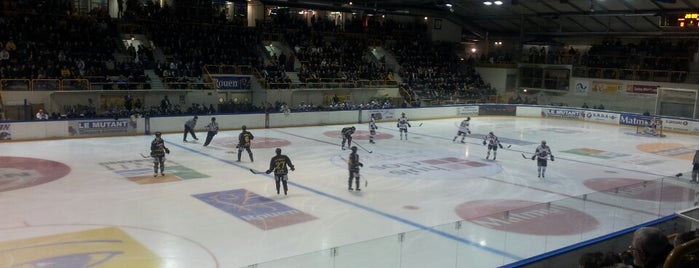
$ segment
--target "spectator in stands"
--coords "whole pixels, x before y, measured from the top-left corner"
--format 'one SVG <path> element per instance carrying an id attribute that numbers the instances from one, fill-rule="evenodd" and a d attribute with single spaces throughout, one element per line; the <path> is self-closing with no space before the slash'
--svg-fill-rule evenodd
<path id="1" fill-rule="evenodd" d="M 0 64 L 4 63 L 2 62 L 5 61 L 9 61 L 10 59 L 10 55 L 8 51 L 4 48 L 2 48 L 2 50 L 0 52 Z"/>
<path id="2" fill-rule="evenodd" d="M 636 230 L 633 235 L 632 242 L 629 248 L 632 251 L 634 259 L 634 265 L 641 268 L 662 268 L 665 260 L 673 248 L 667 236 L 659 229 L 655 227 L 644 227 Z"/>
<path id="3" fill-rule="evenodd" d="M 39 109 L 39 110 L 36 115 L 36 120 L 48 120 L 49 118 L 48 114 L 42 109 Z"/>
<path id="4" fill-rule="evenodd" d="M 616 267 L 623 268 L 629 267 L 622 263 L 620 256 L 610 252 L 605 253 L 599 252 L 587 252 L 580 257 L 578 261 L 578 268 L 614 268 Z"/>
<path id="5" fill-rule="evenodd" d="M 584 104 L 583 102 L 582 108 L 587 108 L 585 109 L 589 108 L 589 107 L 586 102 Z"/>
<path id="6" fill-rule="evenodd" d="M 170 109 L 172 105 L 167 95 L 165 95 L 163 99 L 162 99 L 160 104 L 161 112 L 166 113 Z"/>

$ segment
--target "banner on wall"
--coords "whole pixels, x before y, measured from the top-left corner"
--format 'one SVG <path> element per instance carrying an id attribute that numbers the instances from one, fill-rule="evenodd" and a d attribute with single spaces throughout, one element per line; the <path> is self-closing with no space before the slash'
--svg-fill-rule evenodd
<path id="1" fill-rule="evenodd" d="M 395 110 L 389 109 L 391 110 L 371 110 L 368 112 L 372 115 L 374 115 L 375 120 L 381 120 L 392 119 L 394 118 Z"/>
<path id="2" fill-rule="evenodd" d="M 479 106 L 464 106 L 460 107 L 457 107 L 457 110 L 456 115 L 459 116 L 475 116 L 479 114 Z"/>
<path id="3" fill-rule="evenodd" d="M 517 106 L 513 105 L 481 105 L 479 106 L 478 107 L 478 114 L 481 115 L 498 115 L 515 116 L 516 112 Z"/>
<path id="4" fill-rule="evenodd" d="M 583 96 L 587 96 L 589 91 L 590 85 L 588 80 L 576 80 L 578 81 L 574 81 L 574 92 L 572 92 L 576 95 Z"/>
<path id="5" fill-rule="evenodd" d="M 92 135 L 109 134 L 117 134 L 136 133 L 137 125 L 136 120 L 126 119 L 102 119 L 100 120 L 90 120 L 68 121 L 68 131 L 71 136 Z"/>
<path id="6" fill-rule="evenodd" d="M 626 93 L 634 93 L 648 95 L 657 95 L 657 90 L 658 86 L 642 85 L 627 85 Z"/>
<path id="7" fill-rule="evenodd" d="M 649 116 L 645 116 L 637 114 L 635 114 L 621 113 L 620 116 L 619 120 L 619 124 L 623 125 L 640 126 L 647 126 L 648 124 Z"/>
<path id="8" fill-rule="evenodd" d="M 584 111 L 583 114 L 584 120 L 589 121 L 593 121 L 607 123 L 618 124 L 619 122 L 620 115 L 617 113 L 612 113 L 593 111 Z"/>
<path id="9" fill-rule="evenodd" d="M 229 75 L 225 76 L 217 75 L 212 77 L 214 77 L 216 83 L 217 89 L 222 90 L 247 90 L 251 89 L 250 76 L 233 76 Z"/>
<path id="10" fill-rule="evenodd" d="M 551 108 L 543 108 L 541 112 L 541 116 L 545 118 L 556 118 L 573 119 L 575 120 L 580 119 L 584 119 L 584 111 L 582 110 L 569 109 Z"/>
<path id="11" fill-rule="evenodd" d="M 663 129 L 666 130 L 670 130 L 685 131 L 692 132 L 696 131 L 697 127 L 698 124 L 695 122 L 683 119 L 662 118 Z"/>
<path id="12" fill-rule="evenodd" d="M 11 124 L 7 123 L 4 123 L 0 124 L 0 140 L 11 140 Z"/>
<path id="13" fill-rule="evenodd" d="M 598 81 L 592 81 L 592 91 L 596 92 L 605 93 L 616 94 L 623 91 L 623 84 L 617 83 L 606 82 Z"/>

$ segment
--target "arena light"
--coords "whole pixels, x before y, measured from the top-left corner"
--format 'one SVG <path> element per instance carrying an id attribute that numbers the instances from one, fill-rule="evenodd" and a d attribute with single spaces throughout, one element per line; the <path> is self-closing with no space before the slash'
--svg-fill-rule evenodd
<path id="1" fill-rule="evenodd" d="M 501 5 L 504 3 L 501 1 L 494 1 L 494 4 L 497 5 Z"/>
<path id="2" fill-rule="evenodd" d="M 493 4 L 491 1 L 484 1 L 483 4 L 489 6 Z"/>

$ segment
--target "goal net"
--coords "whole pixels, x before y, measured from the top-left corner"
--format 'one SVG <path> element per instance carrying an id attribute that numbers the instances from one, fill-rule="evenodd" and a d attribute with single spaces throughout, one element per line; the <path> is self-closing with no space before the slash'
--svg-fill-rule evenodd
<path id="1" fill-rule="evenodd" d="M 651 136 L 666 137 L 663 133 L 663 123 L 662 119 L 657 117 L 647 116 L 642 118 L 643 123 L 636 125 L 636 134 L 641 135 L 647 135 Z"/>

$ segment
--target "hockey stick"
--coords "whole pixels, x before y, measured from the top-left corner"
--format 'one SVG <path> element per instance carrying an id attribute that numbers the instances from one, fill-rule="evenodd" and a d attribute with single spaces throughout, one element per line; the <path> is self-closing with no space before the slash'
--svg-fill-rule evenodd
<path id="1" fill-rule="evenodd" d="M 141 153 L 139 153 L 141 157 L 142 156 L 144 158 L 150 158 L 150 156 L 145 155 Z"/>
<path id="2" fill-rule="evenodd" d="M 359 144 L 355 141 L 352 142 L 360 148 L 369 153 L 373 153 L 373 152 L 365 148 Z"/>
<path id="3" fill-rule="evenodd" d="M 251 168 L 249 168 L 249 171 L 254 174 L 262 174 L 266 172 L 264 172 L 255 170 Z"/>
<path id="4" fill-rule="evenodd" d="M 521 154 L 524 159 L 531 159 L 531 157 L 528 157 L 523 153 Z M 533 158 L 532 160 L 534 160 Z"/>

